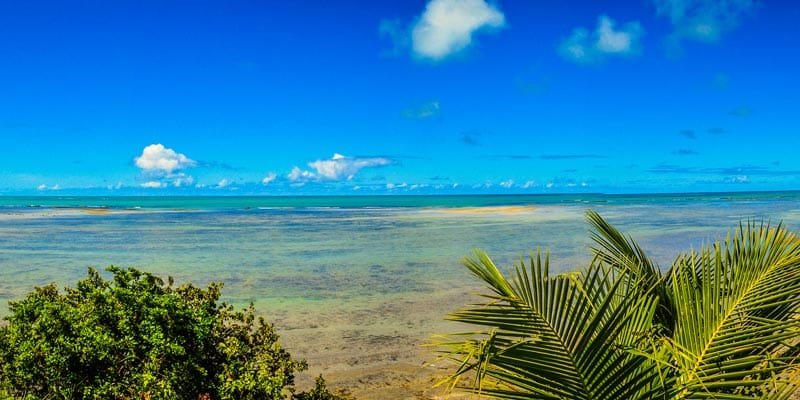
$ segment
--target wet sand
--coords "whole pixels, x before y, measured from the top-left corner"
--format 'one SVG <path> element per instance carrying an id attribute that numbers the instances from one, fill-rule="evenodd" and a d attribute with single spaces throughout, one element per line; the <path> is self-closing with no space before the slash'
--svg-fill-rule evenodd
<path id="1" fill-rule="evenodd" d="M 393 302 L 387 302 L 354 310 L 338 310 L 318 314 L 271 316 L 284 344 L 294 356 L 305 358 L 309 363 L 309 370 L 297 377 L 298 385 L 302 388 L 311 387 L 315 376 L 322 374 L 331 386 L 346 389 L 359 399 L 453 399 L 468 398 L 455 393 L 447 396 L 443 387 L 433 386 L 455 368 L 453 364 L 438 359 L 432 348 L 425 345 L 433 334 L 466 330 L 465 325 L 444 321 L 444 316 L 473 300 L 466 287 L 422 298 Z"/>
<path id="2" fill-rule="evenodd" d="M 514 215 L 533 212 L 537 210 L 537 208 L 532 206 L 487 206 L 485 207 L 465 207 L 447 208 L 433 209 L 436 211 L 446 214 L 471 215 L 484 215 L 488 214 L 501 215 Z"/>

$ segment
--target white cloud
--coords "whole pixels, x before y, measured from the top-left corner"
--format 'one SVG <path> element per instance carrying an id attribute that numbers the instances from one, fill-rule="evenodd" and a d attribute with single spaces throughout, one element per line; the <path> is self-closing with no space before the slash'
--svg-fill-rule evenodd
<path id="1" fill-rule="evenodd" d="M 749 183 L 750 181 L 749 177 L 746 175 L 737 175 L 739 176 L 730 177 L 726 179 L 726 183 Z"/>
<path id="2" fill-rule="evenodd" d="M 135 165 L 146 172 L 158 173 L 170 175 L 175 171 L 194 166 L 197 163 L 183 154 L 177 152 L 160 144 L 151 144 L 144 148 L 141 155 L 135 158 Z"/>
<path id="3" fill-rule="evenodd" d="M 191 176 L 181 173 L 174 176 L 173 185 L 174 187 L 191 186 L 194 182 L 194 178 Z"/>
<path id="4" fill-rule="evenodd" d="M 149 182 L 142 183 L 140 186 L 144 188 L 162 188 L 166 186 L 166 184 L 162 182 L 158 181 L 147 181 Z"/>
<path id="5" fill-rule="evenodd" d="M 61 189 L 60 185 L 56 184 L 48 188 L 47 185 L 43 184 L 39 184 L 36 189 L 39 191 L 52 190 L 59 190 Z"/>
<path id="6" fill-rule="evenodd" d="M 277 174 L 273 172 L 269 172 L 262 180 L 262 184 L 266 186 L 273 182 L 277 179 Z"/>
<path id="7" fill-rule="evenodd" d="M 507 189 L 512 187 L 514 185 L 514 181 L 510 179 L 509 180 L 503 181 L 499 183 L 499 187 L 500 186 Z"/>
<path id="8" fill-rule="evenodd" d="M 484 0 L 429 0 L 425 10 L 411 29 L 411 44 L 413 52 L 418 57 L 437 61 L 445 58 L 464 49 L 470 45 L 474 34 L 483 29 L 498 29 L 505 26 L 505 18 L 502 12 L 493 4 L 488 3 Z"/>
<path id="9" fill-rule="evenodd" d="M 295 166 L 290 172 L 287 176 L 288 179 L 293 182 L 312 180 L 315 179 L 314 174 L 308 171 L 301 170 L 300 168 Z"/>
<path id="10" fill-rule="evenodd" d="M 388 158 L 382 157 L 350 157 L 335 153 L 331 159 L 323 160 L 318 160 L 308 163 L 308 166 L 312 168 L 314 172 L 302 170 L 295 166 L 287 176 L 290 181 L 328 180 L 332 181 L 347 180 L 351 180 L 360 171 L 365 168 L 385 166 L 392 164 L 394 161 Z"/>
<path id="11" fill-rule="evenodd" d="M 386 185 L 386 189 L 390 190 L 399 189 L 403 189 L 408 188 L 409 190 L 418 188 L 421 186 L 417 185 L 410 185 L 406 182 L 404 182 L 399 184 L 391 183 L 387 183 Z"/>
<path id="12" fill-rule="evenodd" d="M 669 18 L 674 29 L 668 40 L 675 50 L 679 49 L 680 42 L 685 39 L 709 43 L 717 42 L 723 33 L 733 30 L 738 26 L 742 17 L 752 11 L 756 6 L 756 0 L 653 0 L 657 9 L 658 14 Z"/>
<path id="13" fill-rule="evenodd" d="M 525 189 L 531 188 L 537 186 L 537 185 L 536 181 L 532 180 L 528 180 L 521 186 Z"/>
<path id="14" fill-rule="evenodd" d="M 638 39 L 638 33 L 634 33 L 635 29 L 637 32 L 639 28 L 616 31 L 614 29 L 614 22 L 607 17 L 601 17 L 597 28 L 598 38 L 596 45 L 599 50 L 606 53 L 629 53 L 633 51 L 632 40 Z"/>
<path id="15" fill-rule="evenodd" d="M 223 188 L 229 186 L 231 183 L 231 181 L 227 179 L 222 179 L 218 182 L 217 187 L 218 188 Z"/>
<path id="16" fill-rule="evenodd" d="M 615 30 L 615 21 L 602 14 L 598 19 L 597 29 L 590 33 L 587 29 L 578 28 L 573 31 L 572 35 L 564 40 L 559 47 L 560 54 L 567 60 L 581 64 L 591 64 L 603 61 L 608 56 L 629 56 L 639 54 L 641 46 L 640 42 L 643 34 L 643 30 L 638 22 L 631 22 L 624 25 L 619 30 Z"/>

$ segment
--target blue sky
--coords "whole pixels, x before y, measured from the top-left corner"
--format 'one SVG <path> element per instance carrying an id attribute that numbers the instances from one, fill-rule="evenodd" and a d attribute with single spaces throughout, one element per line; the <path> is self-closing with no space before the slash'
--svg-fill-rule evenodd
<path id="1" fill-rule="evenodd" d="M 654 192 L 800 189 L 800 158 L 797 154 L 800 54 L 800 3 L 787 1 L 707 0 L 575 1 L 554 2 L 461 0 L 394 1 L 326 1 L 162 1 L 0 2 L 0 194 L 289 194 Z"/>

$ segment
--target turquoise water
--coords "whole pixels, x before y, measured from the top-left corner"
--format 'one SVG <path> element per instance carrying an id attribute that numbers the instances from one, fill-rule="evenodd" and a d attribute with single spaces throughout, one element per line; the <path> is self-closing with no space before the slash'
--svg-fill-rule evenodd
<path id="1" fill-rule="evenodd" d="M 458 262 L 475 248 L 487 249 L 499 263 L 507 265 L 537 246 L 551 249 L 554 266 L 561 271 L 578 268 L 588 260 L 587 228 L 582 215 L 591 207 L 635 237 L 664 266 L 680 251 L 719 238 L 742 219 L 782 221 L 792 229 L 800 229 L 800 194 L 796 192 L 767 193 L 611 196 L 603 195 L 512 196 L 221 197 L 181 198 L 165 197 L 0 197 L 0 316 L 7 313 L 6 301 L 24 296 L 34 286 L 55 282 L 67 286 L 84 276 L 87 267 L 132 266 L 199 284 L 222 280 L 225 300 L 238 304 L 252 303 L 277 326 L 291 349 L 341 385 L 357 385 L 361 375 L 390 376 L 402 364 L 418 368 L 426 354 L 418 345 L 433 332 L 458 329 L 442 321 L 442 316 L 470 300 L 470 294 L 480 289 Z M 452 207 L 527 206 L 511 208 L 456 209 Z"/>
<path id="2" fill-rule="evenodd" d="M 787 192 L 738 192 L 671 194 L 620 194 L 616 195 L 600 194 L 504 195 L 462 195 L 442 196 L 420 195 L 344 196 L 197 196 L 193 197 L 171 196 L 120 196 L 116 197 L 96 196 L 0 196 L 0 207 L 87 207 L 110 208 L 181 209 L 240 209 L 264 207 L 271 208 L 299 208 L 322 207 L 351 208 L 380 207 L 400 207 L 404 208 L 427 207 L 466 207 L 514 205 L 572 204 L 576 203 L 593 204 L 620 204 L 667 203 L 693 201 L 710 201 L 729 200 L 733 201 L 784 200 L 800 200 L 800 190 Z"/>
<path id="3" fill-rule="evenodd" d="M 88 266 L 103 268 L 108 265 L 134 266 L 202 284 L 212 281 L 225 281 L 225 298 L 238 304 L 254 302 L 271 312 L 289 313 L 303 307 L 343 307 L 372 301 L 373 297 L 404 298 L 413 293 L 433 292 L 449 285 L 470 284 L 458 262 L 474 248 L 485 248 L 501 261 L 512 261 L 536 246 L 552 250 L 555 265 L 562 270 L 578 268 L 587 256 L 586 226 L 583 221 L 583 212 L 592 207 L 641 240 L 659 261 L 667 265 L 678 251 L 719 237 L 741 219 L 783 220 L 793 228 L 797 223 L 800 192 L 742 193 L 625 195 L 423 196 L 266 197 L 0 197 L 0 316 L 6 313 L 5 301 L 22 296 L 34 286 L 54 282 L 64 286 L 83 276 Z M 451 212 L 453 207 L 481 207 L 485 206 L 529 206 L 523 209 Z"/>

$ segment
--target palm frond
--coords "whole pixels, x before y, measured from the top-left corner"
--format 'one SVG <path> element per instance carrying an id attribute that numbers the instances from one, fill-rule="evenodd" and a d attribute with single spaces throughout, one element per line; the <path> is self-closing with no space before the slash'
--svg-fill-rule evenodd
<path id="1" fill-rule="evenodd" d="M 456 379 L 469 370 L 475 373 L 479 382 L 471 390 L 503 399 L 630 399 L 651 389 L 657 371 L 649 361 L 626 350 L 634 344 L 632 332 L 646 332 L 650 327 L 656 304 L 654 296 L 630 297 L 619 296 L 622 281 L 617 272 L 596 262 L 580 275 L 550 275 L 548 258 L 539 254 L 531 255 L 529 264 L 519 263 L 509 280 L 484 252 L 477 252 L 475 258 L 465 259 L 464 264 L 494 292 L 485 303 L 468 307 L 451 315 L 451 320 L 489 328 L 483 332 L 483 340 L 475 339 L 466 346 L 446 348 L 445 353 L 459 360 L 461 367 L 452 378 Z"/>
<path id="2" fill-rule="evenodd" d="M 591 399 L 595 400 L 680 399 L 789 399 L 800 387 L 800 238 L 780 226 L 746 224 L 722 242 L 679 256 L 665 275 L 637 244 L 593 212 L 586 215 L 593 228 L 594 260 L 582 271 L 551 276 L 548 257 L 532 253 L 528 265 L 522 261 L 506 276 L 483 251 L 463 261 L 466 267 L 490 288 L 483 301 L 452 314 L 449 319 L 477 326 L 477 331 L 441 337 L 442 354 L 460 365 L 449 381 L 453 386 L 467 374 L 475 378 L 468 390 L 501 399 Z"/>
<path id="3" fill-rule="evenodd" d="M 631 237 L 627 237 L 604 219 L 595 211 L 589 210 L 586 215 L 587 221 L 593 229 L 590 233 L 590 237 L 595 244 L 592 248 L 592 252 L 603 262 L 617 269 L 628 272 L 631 280 L 631 289 L 658 296 L 659 302 L 655 322 L 663 328 L 667 334 L 671 333 L 674 326 L 674 309 L 667 286 L 669 274 L 663 276 L 659 267 Z"/>
<path id="4" fill-rule="evenodd" d="M 779 226 L 775 228 L 765 225 L 749 224 L 741 227 L 723 243 L 703 248 L 678 259 L 673 267 L 671 279 L 671 290 L 677 314 L 674 336 L 667 344 L 679 373 L 676 380 L 675 398 L 758 398 L 782 391 L 776 386 L 774 377 L 783 374 L 795 364 L 798 356 L 797 340 L 800 336 L 800 319 L 797 312 L 800 305 L 800 242 L 797 237 Z"/>

